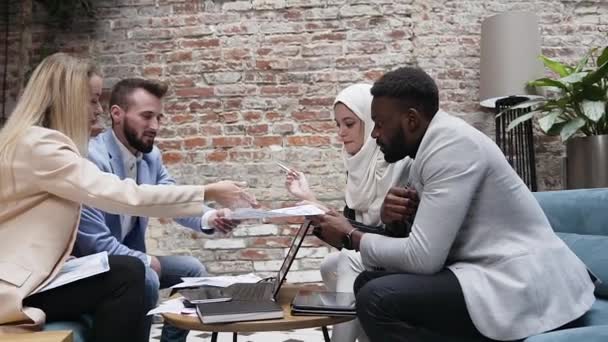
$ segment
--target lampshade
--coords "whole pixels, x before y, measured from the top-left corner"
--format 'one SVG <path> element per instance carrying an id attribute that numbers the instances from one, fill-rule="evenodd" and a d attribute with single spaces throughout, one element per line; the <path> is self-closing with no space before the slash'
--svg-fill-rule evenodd
<path id="1" fill-rule="evenodd" d="M 525 12 L 506 12 L 485 19 L 482 24 L 481 35 L 481 57 L 480 104 L 485 107 L 494 108 L 496 100 L 510 96 L 519 96 L 534 97 L 525 84 L 530 81 L 543 76 L 543 64 L 538 58 L 541 53 L 540 42 L 540 35 L 537 17 L 533 13 Z"/>

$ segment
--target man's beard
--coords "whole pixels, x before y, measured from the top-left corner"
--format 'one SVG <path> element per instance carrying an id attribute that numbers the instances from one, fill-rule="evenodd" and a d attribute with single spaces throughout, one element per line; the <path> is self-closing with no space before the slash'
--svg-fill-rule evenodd
<path id="1" fill-rule="evenodd" d="M 412 150 L 411 146 L 406 146 L 404 136 L 400 129 L 397 134 L 391 138 L 388 144 L 382 145 L 382 153 L 383 151 L 385 161 L 389 163 L 394 163 L 404 158 L 409 155 L 412 156 Z"/>
<path id="2" fill-rule="evenodd" d="M 138 138 L 136 133 L 131 127 L 128 123 L 128 121 L 125 121 L 124 129 L 123 129 L 125 137 L 130 146 L 142 153 L 148 153 L 152 151 L 154 144 L 154 139 L 152 139 L 150 143 L 146 143 L 141 139 Z"/>

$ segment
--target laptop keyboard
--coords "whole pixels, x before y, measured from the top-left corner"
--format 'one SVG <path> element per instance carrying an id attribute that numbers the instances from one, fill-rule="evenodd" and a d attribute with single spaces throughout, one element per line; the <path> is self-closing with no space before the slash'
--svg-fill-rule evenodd
<path id="1" fill-rule="evenodd" d="M 231 296 L 233 300 L 247 300 L 251 301 L 256 300 L 268 300 L 272 299 L 272 283 L 237 283 L 229 286 L 228 289 Z"/>

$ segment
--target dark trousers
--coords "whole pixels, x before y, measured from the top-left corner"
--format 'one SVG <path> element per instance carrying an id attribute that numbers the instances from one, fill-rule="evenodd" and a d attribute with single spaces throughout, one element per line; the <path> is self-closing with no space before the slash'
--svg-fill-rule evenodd
<path id="1" fill-rule="evenodd" d="M 466 306 L 462 290 L 456 277 L 452 272 L 447 269 L 433 275 L 419 275 L 403 273 L 393 273 L 381 271 L 367 271 L 360 274 L 355 282 L 354 289 L 357 301 L 357 315 L 364 330 L 371 341 L 410 341 L 414 342 L 425 341 L 491 341 L 482 336 L 473 325 Z"/>
<path id="2" fill-rule="evenodd" d="M 127 256 L 109 256 L 110 271 L 24 298 L 24 305 L 42 309 L 46 314 L 47 322 L 63 320 L 78 320 L 82 314 L 90 314 L 93 318 L 93 326 L 92 333 L 93 341 L 100 342 L 144 342 L 147 338 L 144 334 L 144 318 L 145 314 L 144 301 L 144 265 L 139 259 Z"/>

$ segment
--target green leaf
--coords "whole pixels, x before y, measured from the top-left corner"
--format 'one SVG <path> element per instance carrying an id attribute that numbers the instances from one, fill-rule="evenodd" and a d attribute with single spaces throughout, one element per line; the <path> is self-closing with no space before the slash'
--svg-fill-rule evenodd
<path id="1" fill-rule="evenodd" d="M 554 87 L 562 89 L 567 89 L 567 86 L 559 81 L 548 78 L 541 78 L 536 80 L 535 80 L 528 83 L 529 86 L 544 87 Z"/>
<path id="2" fill-rule="evenodd" d="M 583 83 L 587 85 L 591 85 L 596 83 L 599 81 L 608 74 L 608 61 L 599 66 L 595 71 L 591 72 L 583 79 Z"/>
<path id="3" fill-rule="evenodd" d="M 548 131 L 544 133 L 550 136 L 555 136 L 560 135 L 560 133 L 563 128 L 567 122 L 563 121 L 564 122 L 556 122 L 549 131 Z"/>
<path id="4" fill-rule="evenodd" d="M 581 82 L 582 79 L 589 73 L 587 72 L 576 72 L 578 73 L 573 73 L 565 77 L 559 79 L 558 81 L 564 84 L 571 84 Z"/>
<path id="5" fill-rule="evenodd" d="M 579 72 L 587 65 L 588 61 L 591 56 L 597 49 L 598 48 L 591 48 L 587 53 L 579 62 L 577 65 L 574 70 L 575 73 Z"/>
<path id="6" fill-rule="evenodd" d="M 507 132 L 511 130 L 520 124 L 531 119 L 535 115 L 536 111 L 532 112 L 530 112 L 520 116 L 514 120 L 510 122 L 510 123 L 507 128 Z"/>
<path id="7" fill-rule="evenodd" d="M 608 62 L 608 47 L 606 47 L 597 59 L 596 64 L 597 62 L 597 66 L 600 66 Z"/>
<path id="8" fill-rule="evenodd" d="M 564 77 L 568 75 L 572 72 L 571 68 L 561 63 L 541 55 L 539 58 L 543 63 L 546 67 L 555 72 L 561 77 Z"/>
<path id="9" fill-rule="evenodd" d="M 573 135 L 581 128 L 585 126 L 586 122 L 583 118 L 576 118 L 564 125 L 560 133 L 561 140 L 565 142 L 567 140 Z"/>
<path id="10" fill-rule="evenodd" d="M 562 113 L 563 111 L 558 109 L 550 112 L 549 113 L 538 120 L 539 125 L 542 130 L 546 133 L 550 131 L 554 125 L 555 123 L 559 122 L 559 117 Z"/>
<path id="11" fill-rule="evenodd" d="M 592 121 L 596 122 L 604 116 L 606 103 L 603 101 L 595 101 L 583 100 L 581 104 L 581 108 L 586 117 Z"/>

